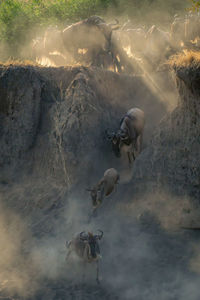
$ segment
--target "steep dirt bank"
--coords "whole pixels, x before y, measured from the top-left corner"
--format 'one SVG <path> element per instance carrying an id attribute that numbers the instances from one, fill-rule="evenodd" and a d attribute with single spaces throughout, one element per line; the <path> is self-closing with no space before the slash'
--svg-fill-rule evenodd
<path id="1" fill-rule="evenodd" d="M 181 299 L 199 300 L 199 271 L 191 269 L 191 258 L 198 267 L 198 255 L 193 248 L 194 244 L 198 247 L 199 239 L 198 232 L 185 232 L 160 225 L 153 215 L 140 216 L 135 206 L 127 212 L 124 206 L 117 206 L 126 202 L 135 204 L 138 195 L 139 202 L 144 206 L 143 195 L 153 187 L 161 186 L 158 175 L 149 175 L 161 171 L 165 177 L 165 169 L 149 168 L 149 162 L 155 157 L 154 167 L 160 150 L 164 152 L 158 132 L 166 130 L 166 139 L 175 132 L 165 120 L 176 122 L 175 113 L 181 120 L 180 112 L 182 105 L 180 100 L 178 107 L 159 124 L 160 119 L 166 114 L 166 107 L 156 94 L 149 87 L 143 77 L 119 75 L 108 71 L 78 67 L 74 68 L 43 68 L 27 66 L 2 66 L 0 70 L 1 154 L 1 168 L 0 199 L 6 208 L 16 212 L 2 222 L 0 218 L 0 243 L 7 254 L 0 259 L 0 271 L 1 296 L 17 299 L 71 299 L 145 300 L 160 299 L 168 300 Z M 114 157 L 104 133 L 107 128 L 116 129 L 120 119 L 127 109 L 134 106 L 140 107 L 145 111 L 146 119 L 144 150 L 135 163 L 133 182 L 119 185 L 116 192 L 104 201 L 95 218 L 89 219 L 91 208 L 90 199 L 84 188 L 96 181 L 106 168 L 113 167 L 120 168 L 120 160 Z M 70 240 L 74 233 L 86 230 L 96 232 L 97 228 L 104 230 L 104 236 L 100 244 L 102 256 L 100 267 L 101 284 L 98 288 L 94 280 L 94 269 L 90 265 L 85 284 L 82 280 L 82 270 L 79 263 L 72 262 L 68 265 L 64 263 L 66 251 L 65 242 Z M 170 143 L 168 150 L 174 149 L 174 143 Z M 150 144 L 155 128 L 157 133 Z M 4 216 L 4 207 L 0 209 Z M 165 215 L 160 216 L 165 221 Z"/>
<path id="2" fill-rule="evenodd" d="M 151 91 L 146 85 L 142 77 L 134 77 L 117 74 L 99 69 L 89 69 L 81 67 L 71 68 L 42 68 L 30 66 L 14 66 L 0 67 L 0 120 L 1 136 L 0 159 L 1 171 L 0 180 L 2 184 L 13 183 L 27 181 L 27 176 L 32 176 L 31 182 L 37 181 L 39 177 L 41 182 L 55 181 L 53 183 L 64 186 L 68 189 L 83 181 L 85 185 L 90 184 L 90 179 L 98 178 L 104 170 L 112 165 L 118 165 L 118 161 L 113 156 L 109 144 L 106 140 L 105 133 L 106 128 L 116 129 L 123 114 L 131 107 L 135 106 L 144 109 L 148 126 L 146 131 L 145 144 L 148 142 L 154 128 L 166 111 L 166 106 Z"/>
<path id="3" fill-rule="evenodd" d="M 175 61 L 172 67 L 175 73 L 177 86 L 179 93 L 178 107 L 171 113 L 167 114 L 161 122 L 154 135 L 150 145 L 144 151 L 138 159 L 135 165 L 134 172 L 134 179 L 143 191 L 152 191 L 164 189 L 180 197 L 188 197 L 194 200 L 199 204 L 200 194 L 200 134 L 199 130 L 200 126 L 200 91 L 199 87 L 200 81 L 200 69 L 195 60 L 187 65 Z"/>

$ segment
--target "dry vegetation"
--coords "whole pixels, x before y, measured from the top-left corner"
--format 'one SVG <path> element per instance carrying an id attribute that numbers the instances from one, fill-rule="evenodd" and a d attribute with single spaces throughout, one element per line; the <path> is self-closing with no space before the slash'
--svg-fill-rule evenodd
<path id="1" fill-rule="evenodd" d="M 2 66 L 6 67 L 13 66 L 41 66 L 38 63 L 30 60 L 20 60 L 8 59 L 8 60 L 4 62 L 0 61 L 0 67 Z"/>
<path id="2" fill-rule="evenodd" d="M 193 51 L 185 50 L 184 52 L 173 56 L 169 61 L 169 64 L 173 67 L 192 67 L 199 68 L 200 66 L 200 52 L 198 51 Z"/>

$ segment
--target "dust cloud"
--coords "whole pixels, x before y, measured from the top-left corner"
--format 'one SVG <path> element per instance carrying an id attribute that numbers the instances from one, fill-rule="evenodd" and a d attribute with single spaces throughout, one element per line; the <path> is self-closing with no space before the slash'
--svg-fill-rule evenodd
<path id="1" fill-rule="evenodd" d="M 151 195 L 150 193 L 144 194 L 142 198 L 132 202 L 131 204 L 119 204 L 119 209 L 135 217 L 140 220 L 147 218 L 151 216 L 156 219 L 153 220 L 158 224 L 164 229 L 171 232 L 172 231 L 180 230 L 181 228 L 188 227 L 192 227 L 192 219 L 194 223 L 196 219 L 196 224 L 193 224 L 193 227 L 198 227 L 198 217 L 195 211 L 195 205 L 192 204 L 191 200 L 186 197 L 177 197 L 170 193 L 170 192 L 163 189 L 163 191 L 158 191 Z M 189 221 L 191 218 L 191 222 Z"/>
<path id="2" fill-rule="evenodd" d="M 199 294 L 198 287 L 199 280 L 190 268 L 190 260 L 193 256 L 193 243 L 196 237 L 188 234 L 181 228 L 183 215 L 188 214 L 191 207 L 189 201 L 169 197 L 169 194 L 163 192 L 152 197 L 148 196 L 145 202 L 141 197 L 137 208 L 137 203 L 129 206 L 127 210 L 123 208 L 123 196 L 119 187 L 118 195 L 112 196 L 116 199 L 104 199 L 103 205 L 97 212 L 97 216 L 92 218 L 88 224 L 86 217 L 89 213 L 89 205 L 82 208 L 82 215 L 77 210 L 78 215 L 75 214 L 71 229 L 65 234 L 68 237 L 81 230 L 91 231 L 96 232 L 97 228 L 104 231 L 104 237 L 100 243 L 102 259 L 100 266 L 101 285 L 107 289 L 117 294 L 120 299 L 181 299 L 187 299 L 186 296 L 191 292 L 195 299 Z M 95 269 L 90 266 L 87 271 L 86 282 L 88 286 L 94 284 Z M 74 282 L 79 282 L 77 274 L 73 279 Z M 70 266 L 76 266 L 74 262 L 70 261 Z M 76 199 L 76 202 L 83 201 L 87 199 Z M 74 210 L 74 202 L 71 202 L 72 208 Z M 66 271 L 68 267 L 66 264 Z"/>
<path id="3" fill-rule="evenodd" d="M 123 187 L 119 185 L 117 192 L 111 196 L 104 199 L 102 206 L 97 211 L 97 215 L 91 218 L 91 200 L 88 193 L 83 190 L 84 186 L 79 186 L 75 192 L 67 197 L 63 195 L 65 206 L 60 207 L 55 217 L 49 212 L 50 218 L 45 219 L 45 213 L 40 214 L 40 223 L 37 229 L 19 215 L 1 206 L 1 217 L 0 228 L 1 246 L 0 271 L 1 295 L 14 297 L 35 299 L 39 293 L 53 293 L 53 286 L 61 286 L 67 297 L 71 286 L 76 286 L 77 294 L 80 286 L 84 285 L 81 294 L 93 292 L 87 299 L 94 297 L 93 288 L 96 292 L 102 289 L 100 293 L 103 298 L 105 291 L 121 299 L 187 299 L 186 295 L 192 294 L 194 299 L 198 299 L 199 293 L 198 289 L 199 279 L 195 275 L 198 270 L 198 250 L 199 236 L 193 232 L 189 235 L 187 230 L 181 228 L 184 215 L 192 214 L 192 208 L 189 201 L 170 196 L 167 191 L 141 197 L 127 206 L 123 202 Z M 66 252 L 67 254 L 66 243 L 70 241 L 76 233 L 84 230 L 96 233 L 99 228 L 105 233 L 103 239 L 99 242 L 102 256 L 100 263 L 100 275 L 101 283 L 100 287 L 96 286 L 95 277 L 96 273 L 95 264 L 90 264 L 85 268 L 82 263 L 77 257 L 72 255 L 69 261 L 65 262 Z M 53 232 L 39 234 L 49 223 L 53 223 Z M 83 282 L 83 272 L 86 276 Z"/>
<path id="4" fill-rule="evenodd" d="M 36 299 L 39 292 L 44 291 L 46 284 L 51 293 L 51 281 L 59 283 L 65 292 L 66 300 L 69 295 L 68 286 L 72 284 L 76 286 L 82 284 L 82 274 L 84 270 L 80 260 L 73 256 L 69 262 L 65 262 L 66 250 L 66 241 L 70 241 L 75 234 L 84 230 L 96 233 L 98 229 L 103 230 L 104 236 L 100 244 L 102 255 L 100 266 L 101 285 L 105 290 L 119 298 L 125 300 L 190 299 L 194 300 L 199 299 L 200 293 L 198 288 L 200 281 L 196 274 L 199 270 L 199 257 L 198 253 L 199 241 L 198 235 L 183 230 L 191 225 L 186 222 L 195 210 L 188 198 L 182 199 L 170 195 L 168 191 L 162 191 L 152 195 L 142 195 L 137 201 L 133 200 L 130 204 L 123 204 L 124 198 L 123 190 L 131 178 L 132 170 L 125 174 L 121 182 L 123 189 L 119 186 L 116 193 L 105 199 L 96 216 L 91 218 L 91 201 L 89 195 L 85 191 L 86 186 L 82 185 L 74 188 L 76 192 L 66 195 L 61 191 L 60 201 L 66 204 L 58 208 L 58 213 L 53 216 L 51 209 L 39 214 L 37 226 L 28 223 L 26 217 L 21 215 L 1 205 L 0 224 L 0 293 L 4 296 Z M 152 92 L 166 107 L 166 111 L 172 111 L 177 103 L 177 93 L 165 59 L 159 65 L 149 63 L 154 58 L 151 49 L 145 49 L 143 44 L 137 44 L 137 50 L 129 44 L 129 35 L 120 41 L 120 30 L 115 43 L 124 42 L 123 49 L 129 57 L 131 65 L 136 72 L 130 75 L 142 77 L 145 84 Z M 62 45 L 57 49 L 60 32 L 55 28 L 48 37 L 48 32 L 44 30 L 43 35 L 36 34 L 34 40 L 21 51 L 21 56 L 26 57 L 43 66 L 51 66 L 55 67 L 78 64 L 75 58 L 64 50 Z M 91 264 L 86 271 L 86 280 L 84 284 L 90 293 L 91 285 L 98 289 L 95 284 L 95 267 Z M 144 22 L 132 25 L 142 27 L 145 37 L 157 12 L 152 12 Z M 78 58 L 86 56 L 86 60 L 82 63 L 88 66 L 91 58 L 85 49 L 77 46 Z M 159 18 L 167 20 L 162 29 L 164 35 L 169 30 L 171 18 L 167 15 L 163 15 L 159 13 Z M 54 229 L 39 236 L 40 229 L 52 222 Z M 86 174 L 85 182 L 91 182 L 97 174 Z M 163 45 L 159 45 L 156 51 L 157 56 L 161 56 L 163 49 Z M 44 51 L 45 40 L 50 41 L 48 53 Z M 55 195 L 50 197 L 47 191 L 45 201 L 50 202 Z M 3 58 L 5 49 L 2 45 L 0 52 Z M 84 156 L 93 158 L 93 152 Z M 94 300 L 94 293 L 87 298 Z M 140 53 L 138 49 L 143 49 L 147 53 Z M 151 113 L 151 118 L 157 117 L 155 113 Z M 150 105 L 146 107 L 147 112 L 151 110 Z M 148 142 L 152 133 L 148 133 Z M 101 169 L 98 163 L 94 167 Z M 107 16 L 111 20 L 110 11 Z M 39 196 L 35 193 L 36 201 Z M 121 20 L 126 20 L 122 15 Z M 46 218 L 48 212 L 50 217 Z M 108 66 L 110 61 L 108 56 Z"/>
<path id="5" fill-rule="evenodd" d="M 22 297 L 27 297 L 32 296 L 37 289 L 37 282 L 33 279 L 36 275 L 36 270 L 33 266 L 31 257 L 28 249 L 26 244 L 30 242 L 29 241 L 32 233 L 28 231 L 26 224 L 22 221 L 20 217 L 1 205 L 0 230 L 0 250 L 1 254 L 0 259 L 0 286 L 1 294 L 8 294 L 11 298 L 15 295 L 19 295 Z"/>

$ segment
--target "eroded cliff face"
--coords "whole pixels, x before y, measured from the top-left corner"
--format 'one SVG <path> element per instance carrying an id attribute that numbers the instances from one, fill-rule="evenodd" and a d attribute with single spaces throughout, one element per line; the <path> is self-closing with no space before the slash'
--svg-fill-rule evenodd
<path id="1" fill-rule="evenodd" d="M 120 160 L 113 155 L 110 142 L 106 140 L 105 129 L 117 130 L 121 117 L 132 107 L 138 107 L 144 110 L 146 116 L 146 120 L 143 151 L 134 164 L 132 180 L 124 187 L 126 194 L 124 201 L 134 200 L 135 196 L 163 190 L 181 197 L 185 196 L 198 201 L 200 194 L 200 178 L 199 155 L 200 140 L 199 133 L 200 96 L 199 83 L 199 69 L 194 66 L 178 66 L 174 67 L 179 94 L 178 105 L 173 112 L 167 114 L 166 107 L 149 87 L 142 76 L 127 76 L 95 68 L 74 67 L 58 68 L 46 68 L 13 65 L 9 66 L 1 66 L 0 71 L 0 160 L 1 170 L 0 179 L 2 200 L 11 206 L 15 206 L 26 214 L 31 216 L 34 209 L 39 219 L 41 213 L 63 205 L 67 201 L 66 193 L 75 190 L 77 194 L 86 197 L 83 191 L 95 183 L 107 168 L 114 167 L 120 171 Z"/>
<path id="2" fill-rule="evenodd" d="M 0 94 L 1 124 L 0 155 L 1 175 L 0 179 L 2 184 L 14 183 L 26 180 L 31 176 L 31 181 L 39 178 L 47 183 L 52 181 L 56 184 L 64 186 L 68 190 L 74 187 L 81 181 L 85 186 L 94 182 L 95 178 L 99 178 L 107 168 L 114 166 L 118 168 L 119 162 L 112 154 L 110 142 L 106 140 L 105 129 L 113 130 L 118 128 L 120 119 L 127 110 L 132 107 L 139 107 L 145 110 L 148 125 L 145 141 L 148 142 L 154 128 L 166 110 L 166 106 L 162 104 L 145 84 L 142 77 L 135 77 L 119 75 L 112 72 L 99 69 L 89 69 L 81 67 L 73 68 L 43 68 L 28 66 L 2 66 L 0 70 Z"/>
<path id="3" fill-rule="evenodd" d="M 197 201 L 194 202 L 199 203 L 200 191 L 200 130 L 199 132 L 200 124 L 200 77 L 199 68 L 191 66 L 186 67 L 180 66 L 174 66 L 174 70 L 176 77 L 176 81 L 179 94 L 178 105 L 174 111 L 166 115 L 160 123 L 149 146 L 136 161 L 134 171 L 134 179 L 141 188 L 143 187 L 146 191 L 166 190 L 175 195 L 183 197 L 185 196 Z"/>
<path id="4" fill-rule="evenodd" d="M 105 170 L 111 167 L 120 168 L 120 160 L 113 155 L 110 142 L 106 138 L 105 129 L 117 130 L 121 117 L 132 107 L 139 107 L 145 111 L 146 120 L 149 125 L 146 130 L 145 145 L 147 145 L 154 128 L 166 111 L 166 107 L 145 83 L 144 78 L 121 75 L 99 69 L 90 69 L 81 67 L 71 68 L 43 68 L 28 66 L 0 66 L 0 165 L 1 169 L 0 178 L 0 203 L 3 216 L 5 206 L 11 221 L 0 226 L 7 238 L 1 237 L 1 244 L 8 249 L 14 250 L 4 263 L 4 259 L 0 260 L 0 283 L 6 278 L 5 290 L 1 292 L 1 296 L 7 296 L 10 291 L 20 299 L 25 298 L 40 299 L 64 297 L 69 299 L 82 297 L 86 299 L 117 299 L 115 288 L 111 288 L 113 275 L 110 269 L 111 256 L 113 258 L 112 265 L 115 265 L 116 259 L 113 255 L 113 251 L 107 243 L 114 235 L 117 240 L 116 226 L 120 226 L 117 231 L 121 232 L 124 230 L 118 222 L 107 235 L 105 246 L 109 250 L 108 259 L 105 263 L 105 281 L 109 283 L 97 288 L 94 284 L 94 271 L 91 267 L 90 280 L 87 285 L 80 284 L 81 272 L 78 266 L 68 266 L 64 263 L 66 252 L 65 242 L 71 239 L 75 232 L 80 232 L 86 228 L 95 232 L 99 228 L 105 231 L 104 227 L 111 228 L 120 217 L 116 216 L 107 218 L 105 212 L 100 214 L 104 219 L 89 222 L 88 218 L 91 211 L 91 201 L 89 195 L 85 190 L 97 181 L 101 177 Z M 25 233 L 19 229 L 18 223 L 13 216 L 22 223 Z M 11 282 L 14 273 L 21 281 Z M 7 267 L 9 263 L 13 272 L 8 272 Z M 125 286 L 127 281 L 123 279 Z"/>
<path id="5" fill-rule="evenodd" d="M 0 201 L 2 217 L 0 221 L 0 243 L 6 255 L 0 257 L 0 273 L 1 297 L 17 299 L 92 299 L 165 299 L 186 299 L 192 292 L 199 300 L 199 274 L 194 274 L 190 267 L 191 258 L 194 266 L 199 259 L 193 249 L 194 242 L 198 249 L 199 238 L 197 234 L 170 231 L 177 215 L 173 214 L 180 204 L 173 198 L 171 202 L 166 196 L 162 203 L 154 192 L 164 187 L 180 195 L 191 194 L 195 200 L 199 194 L 198 172 L 199 144 L 198 140 L 199 116 L 196 88 L 187 87 L 183 79 L 178 79 L 180 94 L 178 107 L 170 114 L 166 115 L 167 108 L 160 100 L 158 95 L 147 86 L 144 77 L 120 75 L 108 71 L 80 67 L 72 68 L 43 68 L 27 66 L 0 66 L 0 160 L 1 164 L 0 183 Z M 105 129 L 117 130 L 121 116 L 131 107 L 138 107 L 144 110 L 146 117 L 146 122 L 143 151 L 135 162 L 132 180 L 125 184 L 121 183 L 110 197 L 106 198 L 95 217 L 91 218 L 91 201 L 85 189 L 97 181 L 107 168 L 114 167 L 120 170 L 120 160 L 113 155 L 110 143 L 105 136 Z M 91 264 L 86 276 L 86 283 L 82 281 L 82 271 L 79 261 L 65 264 L 66 249 L 65 245 L 75 233 L 85 230 L 96 232 L 97 228 L 105 231 L 100 246 L 103 258 L 100 263 L 101 285 L 97 287 L 94 281 L 95 271 Z M 144 201 L 145 194 L 158 202 L 152 206 L 151 214 L 142 214 L 150 204 Z M 167 203 L 167 211 L 162 209 Z M 141 211 L 137 206 L 138 201 Z"/>

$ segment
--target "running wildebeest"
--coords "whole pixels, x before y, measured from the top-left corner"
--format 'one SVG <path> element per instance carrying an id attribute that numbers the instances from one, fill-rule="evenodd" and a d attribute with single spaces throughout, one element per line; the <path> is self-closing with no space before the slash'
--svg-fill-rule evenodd
<path id="1" fill-rule="evenodd" d="M 117 42 L 120 43 L 121 43 L 122 47 L 126 49 L 130 49 L 132 55 L 133 54 L 139 54 L 144 52 L 146 45 L 145 34 L 146 34 L 144 29 L 142 28 L 133 28 L 135 29 L 118 30 L 115 32 L 113 36 L 116 36 Z"/>
<path id="2" fill-rule="evenodd" d="M 132 164 L 138 154 L 141 152 L 143 132 L 145 122 L 144 113 L 141 109 L 137 108 L 131 108 L 125 115 L 122 119 L 120 123 L 120 129 L 115 133 L 110 134 L 106 131 L 107 136 L 112 142 L 112 148 L 114 152 L 117 157 L 120 157 L 123 152 L 127 155 L 129 163 Z"/>
<path id="3" fill-rule="evenodd" d="M 92 199 L 93 209 L 95 210 L 102 202 L 105 196 L 106 196 L 110 195 L 113 191 L 115 187 L 116 183 L 117 185 L 119 180 L 119 175 L 116 169 L 112 168 L 108 169 L 104 172 L 104 175 L 96 185 L 91 189 L 87 189 L 88 192 L 89 190 Z"/>
<path id="4" fill-rule="evenodd" d="M 106 23 L 103 19 L 98 16 L 92 16 L 88 18 L 76 23 L 71 24 L 62 30 L 53 29 L 51 28 L 46 31 L 44 39 L 44 47 L 48 53 L 55 51 L 59 51 L 67 57 L 73 58 L 75 62 L 79 62 L 83 61 L 90 62 L 98 67 L 102 60 L 98 58 L 103 55 L 108 55 L 111 50 L 111 41 L 112 31 L 119 28 L 118 21 L 117 19 L 115 23 Z"/>
<path id="5" fill-rule="evenodd" d="M 100 258 L 101 258 L 100 253 L 100 249 L 98 241 L 102 239 L 103 235 L 103 231 L 99 230 L 100 234 L 93 235 L 91 232 L 86 233 L 85 231 L 75 235 L 73 239 L 67 243 L 66 241 L 66 245 L 68 249 L 68 250 L 66 258 L 66 262 L 68 260 L 71 253 L 75 251 L 76 255 L 82 259 L 84 263 L 91 263 L 95 262 L 96 264 L 96 272 L 97 270 L 96 276 L 96 280 L 98 284 L 99 282 L 99 267 L 98 263 Z"/>
<path id="6" fill-rule="evenodd" d="M 120 28 L 119 21 L 115 19 L 115 23 L 106 23 L 100 16 L 93 16 L 76 23 L 74 23 L 61 30 L 56 27 L 49 26 L 44 34 L 42 41 L 38 42 L 36 47 L 33 40 L 33 51 L 38 61 L 41 58 L 47 58 L 57 65 L 57 60 L 59 65 L 64 65 L 78 63 L 97 66 L 97 67 L 110 68 L 117 72 L 133 72 L 134 70 L 125 51 L 123 49 L 116 41 L 115 35 L 113 37 L 113 32 Z"/>

